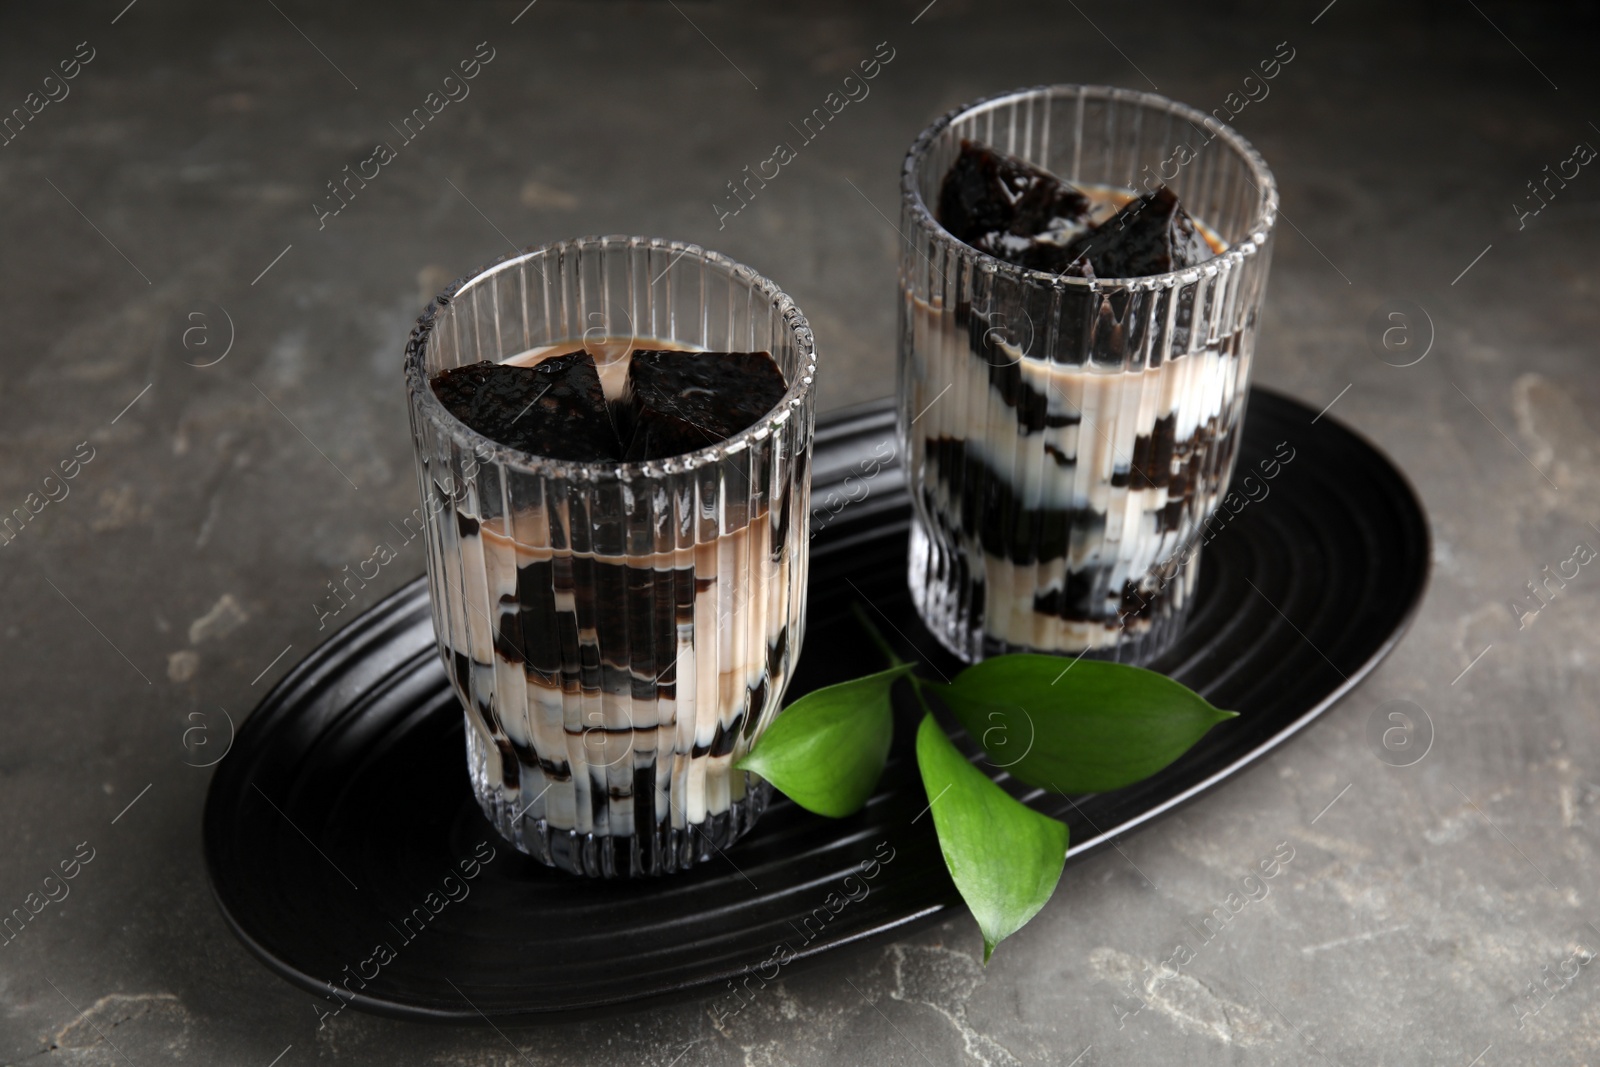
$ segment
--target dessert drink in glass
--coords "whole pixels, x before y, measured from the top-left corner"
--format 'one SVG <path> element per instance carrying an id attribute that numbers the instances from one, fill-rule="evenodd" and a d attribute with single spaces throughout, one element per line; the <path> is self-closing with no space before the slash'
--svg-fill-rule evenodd
<path id="1" fill-rule="evenodd" d="M 678 871 L 727 847 L 750 827 L 768 801 L 767 783 L 733 767 L 776 713 L 803 640 L 815 358 L 811 329 L 789 297 L 753 270 L 697 246 L 638 237 L 598 237 L 559 242 L 503 259 L 451 285 L 422 315 L 407 347 L 406 378 L 427 533 L 429 581 L 439 652 L 466 714 L 466 759 L 473 791 L 488 820 L 519 849 L 545 863 L 583 876 L 626 877 Z"/>
<path id="2" fill-rule="evenodd" d="M 1056 85 L 1007 93 L 958 108 L 918 136 L 903 169 L 897 420 L 914 503 L 908 585 L 923 621 L 945 646 L 965 660 L 1026 650 L 1148 663 L 1179 635 L 1196 587 L 1202 530 L 1228 484 L 1239 442 L 1278 201 L 1273 177 L 1253 147 L 1214 117 L 1150 93 L 1094 86 Z"/>

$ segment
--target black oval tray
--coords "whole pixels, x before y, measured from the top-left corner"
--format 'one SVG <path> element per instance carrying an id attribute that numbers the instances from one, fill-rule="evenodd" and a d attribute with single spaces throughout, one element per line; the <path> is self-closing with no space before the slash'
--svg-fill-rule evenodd
<path id="1" fill-rule="evenodd" d="M 794 954 L 783 973 L 846 945 L 895 936 L 961 905 L 942 862 L 910 750 L 916 712 L 901 707 L 894 751 L 878 791 L 863 811 L 843 821 L 816 817 L 779 798 L 750 834 L 720 859 L 660 880 L 597 882 L 543 868 L 498 838 L 469 795 L 461 712 L 436 655 L 424 580 L 417 579 L 352 622 L 295 666 L 251 714 L 212 781 L 204 819 L 204 846 L 213 890 L 230 927 L 263 962 L 335 1011 L 344 1005 L 414 1020 L 515 1023 L 568 1019 L 676 996 L 727 995 L 727 981 L 749 972 L 770 980 L 780 942 Z M 1295 457 L 1205 545 L 1194 612 L 1182 641 L 1155 665 L 1240 715 L 1162 773 L 1129 789 L 1068 802 L 991 773 L 1018 797 L 1070 823 L 1073 859 L 1111 842 L 1229 778 L 1307 725 L 1359 681 L 1392 648 L 1417 607 L 1426 583 L 1430 549 L 1425 516 L 1405 478 L 1371 444 L 1288 398 L 1253 390 L 1236 481 L 1287 442 Z M 896 643 L 948 674 L 959 668 L 918 621 L 905 589 L 908 502 L 901 470 L 883 462 L 894 441 L 892 407 L 883 401 L 823 422 L 814 452 L 813 555 L 807 636 L 791 695 L 882 667 L 849 611 L 855 600 L 870 604 Z"/>

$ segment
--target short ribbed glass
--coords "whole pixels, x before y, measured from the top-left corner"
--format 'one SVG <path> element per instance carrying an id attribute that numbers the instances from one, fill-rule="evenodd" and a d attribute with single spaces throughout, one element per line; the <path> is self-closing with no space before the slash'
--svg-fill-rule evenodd
<path id="1" fill-rule="evenodd" d="M 1180 631 L 1197 582 L 1200 533 L 1230 478 L 1241 428 L 1256 327 L 1266 280 L 1278 197 L 1271 174 L 1252 147 L 1217 118 L 1153 94 L 1106 87 L 1063 85 L 1020 90 L 951 111 L 917 137 L 904 164 L 898 374 L 899 428 L 915 503 L 908 584 L 924 622 L 950 650 L 969 661 L 1004 652 L 1037 651 L 1143 662 L 1159 654 Z M 1032 271 L 1000 261 L 958 241 L 938 223 L 931 208 L 964 138 L 1011 153 L 1079 185 L 1143 193 L 1165 184 L 1227 250 L 1199 266 L 1159 276 L 1093 281 Z"/>
<path id="2" fill-rule="evenodd" d="M 552 244 L 501 260 L 449 287 L 422 314 L 407 347 L 406 376 L 427 531 L 428 571 L 439 651 L 466 711 L 468 764 L 473 790 L 489 821 L 524 853 L 569 872 L 606 877 L 660 874 L 706 859 L 747 831 L 767 803 L 768 784 L 733 767 L 777 711 L 803 638 L 815 360 L 812 332 L 791 299 L 750 268 L 693 245 L 634 237 L 592 237 Z M 655 463 L 580 463 L 546 459 L 500 446 L 448 414 L 429 385 L 432 374 L 482 360 L 500 362 L 548 345 L 591 348 L 602 365 L 636 345 L 770 352 L 789 383 L 782 401 L 755 425 L 712 447 Z"/>

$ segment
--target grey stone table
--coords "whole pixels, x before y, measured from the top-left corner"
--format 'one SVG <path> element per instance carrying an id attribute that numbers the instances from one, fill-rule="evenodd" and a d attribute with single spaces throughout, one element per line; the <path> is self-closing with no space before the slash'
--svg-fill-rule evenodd
<path id="1" fill-rule="evenodd" d="M 1548 182 L 1580 141 L 1598 146 L 1592 21 L 1562 24 L 1521 5 L 1440 1 L 1413 13 L 1367 0 L 1172 6 L 927 0 L 780 11 L 745 3 L 376 4 L 337 13 L 301 0 L 236 4 L 101 0 L 88 5 L 7 6 L 0 44 L 0 291 L 7 293 L 0 399 L 0 512 L 48 500 L 0 544 L 5 731 L 0 736 L 0 914 L 43 900 L 44 877 L 66 863 L 76 876 L 0 947 L 0 1062 L 98 1064 L 965 1064 L 1576 1064 L 1600 1061 L 1600 891 L 1595 650 L 1600 574 L 1586 564 L 1533 599 L 1527 585 L 1600 547 L 1599 276 L 1600 169 Z M 895 179 L 903 149 L 929 119 L 965 99 L 1014 85 L 1075 80 L 1149 87 L 1212 110 L 1283 42 L 1295 57 L 1234 122 L 1275 167 L 1285 210 L 1258 356 L 1257 379 L 1351 423 L 1402 463 L 1431 511 L 1435 578 L 1416 625 L 1394 655 L 1308 735 L 1208 799 L 1070 872 L 1050 905 L 984 969 L 977 930 L 966 917 L 787 979 L 722 1027 L 698 1004 L 538 1030 L 433 1029 L 347 1012 L 319 1031 L 311 999 L 265 971 L 227 932 L 207 889 L 197 842 L 208 771 L 185 765 L 316 642 L 327 584 L 416 506 L 398 358 L 412 319 L 444 281 L 516 245 L 590 232 L 660 233 L 713 245 L 777 277 L 807 311 L 821 340 L 824 409 L 888 391 L 892 377 Z M 876 79 L 736 215 L 722 215 L 727 183 L 760 161 L 882 41 L 894 55 Z M 1426 756 L 1408 766 L 1368 740 L 1369 720 L 1394 700 L 1410 700 Z M 1293 859 L 1209 942 L 1194 930 L 1280 844 Z M 471 91 L 403 139 L 394 128 L 476 52 Z M 327 190 L 384 141 L 396 156 L 341 206 Z M 1422 361 L 1397 368 L 1368 337 L 1371 323 L 1410 331 Z M 351 615 L 423 569 L 412 545 L 348 609 Z M 1176 980 L 1157 979 L 1179 941 L 1195 952 Z"/>

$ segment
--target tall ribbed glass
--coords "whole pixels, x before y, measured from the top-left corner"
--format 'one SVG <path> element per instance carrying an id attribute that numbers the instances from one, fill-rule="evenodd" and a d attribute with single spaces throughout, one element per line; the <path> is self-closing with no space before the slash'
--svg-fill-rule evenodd
<path id="1" fill-rule="evenodd" d="M 1037 651 L 1141 662 L 1157 656 L 1180 631 L 1197 580 L 1200 532 L 1231 477 L 1278 203 L 1273 177 L 1251 146 L 1216 118 L 1153 94 L 1103 87 L 1062 85 L 1011 92 L 959 108 L 925 130 L 912 146 L 903 168 L 898 426 L 915 503 L 908 583 L 923 620 L 947 647 L 968 661 L 1006 652 Z M 1087 280 L 1026 270 L 977 251 L 946 232 L 930 209 L 964 138 L 1025 159 L 1081 186 L 1145 194 L 1164 182 L 1225 252 L 1192 268 L 1147 278 Z"/>
<path id="2" fill-rule="evenodd" d="M 504 259 L 450 286 L 422 315 L 407 347 L 406 375 L 427 533 L 429 580 L 439 651 L 466 713 L 468 765 L 475 796 L 493 825 L 522 851 L 552 866 L 590 876 L 650 875 L 681 869 L 726 847 L 748 829 L 767 803 L 767 783 L 733 767 L 777 711 L 803 638 L 815 359 L 811 330 L 791 299 L 751 269 L 696 246 L 645 238 L 605 237 L 565 241 Z M 720 444 L 672 459 L 637 463 L 582 463 L 543 459 L 496 444 L 447 413 L 429 385 L 432 374 L 482 360 L 501 362 L 550 345 L 590 348 L 606 378 L 634 346 L 770 352 L 789 384 L 781 403 L 756 424 Z"/>

